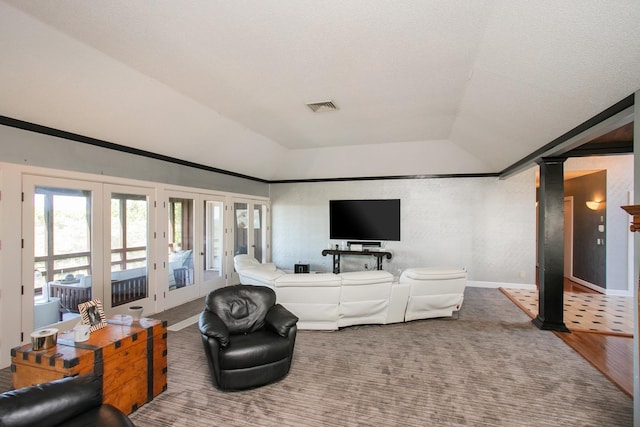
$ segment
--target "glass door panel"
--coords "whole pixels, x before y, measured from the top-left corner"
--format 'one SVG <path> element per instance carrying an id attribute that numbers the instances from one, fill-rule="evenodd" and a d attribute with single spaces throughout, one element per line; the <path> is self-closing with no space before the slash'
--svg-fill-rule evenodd
<path id="1" fill-rule="evenodd" d="M 146 195 L 110 192 L 110 296 L 111 308 L 134 302 L 139 302 L 149 297 L 149 278 L 148 274 L 149 246 L 149 203 Z"/>
<path id="2" fill-rule="evenodd" d="M 170 197 L 168 205 L 168 239 L 169 243 L 168 266 L 168 272 L 169 290 L 174 291 L 178 289 L 191 286 L 195 284 L 194 275 L 194 229 L 195 221 L 194 200 L 190 198 L 186 198 Z"/>
<path id="3" fill-rule="evenodd" d="M 269 247 L 269 214 L 268 202 L 261 202 L 244 199 L 245 200 L 235 200 L 233 205 L 234 223 L 233 234 L 234 256 L 241 254 L 247 254 L 262 263 L 269 262 L 270 258 Z M 233 278 L 237 283 L 237 276 L 234 274 Z"/>
<path id="4" fill-rule="evenodd" d="M 267 262 L 266 253 L 266 233 L 267 229 L 266 222 L 266 206 L 262 204 L 253 204 L 253 217 L 252 221 L 253 227 L 253 241 L 251 246 L 253 249 L 253 255 L 255 259 L 262 263 Z"/>
<path id="5" fill-rule="evenodd" d="M 33 305 L 28 312 L 32 318 L 23 321 L 25 328 L 31 326 L 35 329 L 65 321 L 77 321 L 79 317 L 78 305 L 101 296 L 101 289 L 94 289 L 93 282 L 96 261 L 93 256 L 93 248 L 96 240 L 93 219 L 96 189 L 94 184 L 70 181 L 25 176 L 24 183 L 25 202 L 24 213 L 25 268 L 31 265 L 29 276 L 33 274 L 33 288 L 24 290 L 26 296 L 33 296 Z"/>
<path id="6" fill-rule="evenodd" d="M 202 250 L 203 261 L 202 266 L 203 282 L 205 286 L 217 283 L 224 284 L 224 251 L 225 247 L 224 242 L 224 202 L 217 200 L 204 199 L 204 228 L 203 251 Z"/>
<path id="7" fill-rule="evenodd" d="M 91 192 L 82 190 L 42 187 L 35 188 L 34 208 L 34 329 L 59 321 L 79 317 L 78 304 L 92 300 L 91 275 Z"/>
<path id="8" fill-rule="evenodd" d="M 248 231 L 249 223 L 248 203 L 236 202 L 234 204 L 234 255 L 247 254 L 249 253 L 249 235 Z"/>

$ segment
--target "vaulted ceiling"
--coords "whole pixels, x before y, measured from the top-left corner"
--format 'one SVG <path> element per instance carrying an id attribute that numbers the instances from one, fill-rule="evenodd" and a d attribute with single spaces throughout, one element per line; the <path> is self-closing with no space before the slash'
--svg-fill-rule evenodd
<path id="1" fill-rule="evenodd" d="M 4 0 L 0 2 L 0 115 L 30 122 L 184 160 L 268 180 L 434 174 L 497 173 L 629 95 L 640 89 L 640 1 L 622 0 L 614 3 L 591 0 L 570 1 L 366 0 L 156 1 L 98 0 Z M 311 112 L 306 103 L 332 100 L 338 110 Z"/>

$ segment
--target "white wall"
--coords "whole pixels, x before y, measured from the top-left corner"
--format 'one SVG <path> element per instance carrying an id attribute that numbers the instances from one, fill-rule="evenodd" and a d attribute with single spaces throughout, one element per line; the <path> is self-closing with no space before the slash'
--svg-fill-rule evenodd
<path id="1" fill-rule="evenodd" d="M 323 257 L 320 252 L 331 243 L 329 239 L 329 199 L 401 198 L 401 242 L 387 242 L 386 248 L 394 253 L 392 260 L 385 261 L 384 269 L 394 274 L 406 268 L 420 266 L 446 266 L 465 267 L 469 272 L 469 281 L 528 284 L 535 284 L 535 174 L 537 166 L 506 180 L 494 178 L 442 178 L 271 184 L 270 194 L 272 205 L 272 245 L 273 261 L 282 268 L 292 268 L 296 262 L 310 263 L 312 270 L 331 271 L 331 256 Z M 362 270 L 365 263 L 374 264 L 374 258 L 356 257 L 344 257 L 344 271 Z"/>
<path id="2" fill-rule="evenodd" d="M 39 166 L 54 169 L 104 175 L 197 188 L 203 188 L 249 195 L 264 196 L 268 195 L 268 185 L 262 182 L 169 162 L 157 159 L 87 144 L 7 126 L 0 125 L 0 162 L 4 162 L 27 166 Z"/>
<path id="3" fill-rule="evenodd" d="M 21 204 L 21 175 L 13 171 L 9 171 L 4 168 L 0 167 L 0 188 L 2 196 L 0 202 L 0 239 L 1 243 L 0 256 L 0 369 L 10 365 L 10 348 L 20 345 L 20 328 L 15 326 L 20 324 L 21 317 L 20 312 L 22 298 L 21 293 L 22 276 L 21 271 L 21 223 L 22 219 Z"/>

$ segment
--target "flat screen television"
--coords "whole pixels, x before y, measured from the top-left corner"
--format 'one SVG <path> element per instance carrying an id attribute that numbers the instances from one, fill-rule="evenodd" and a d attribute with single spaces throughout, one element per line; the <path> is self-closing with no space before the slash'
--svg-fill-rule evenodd
<path id="1" fill-rule="evenodd" d="M 330 200 L 329 206 L 330 218 L 330 239 L 343 239 L 389 241 L 400 241 L 400 199 L 378 199 L 376 200 Z"/>

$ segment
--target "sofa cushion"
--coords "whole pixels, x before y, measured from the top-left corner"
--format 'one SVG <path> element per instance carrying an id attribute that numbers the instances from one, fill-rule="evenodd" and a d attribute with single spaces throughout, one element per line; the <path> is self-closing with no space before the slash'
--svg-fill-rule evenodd
<path id="1" fill-rule="evenodd" d="M 321 273 L 317 274 L 285 274 L 277 278 L 275 282 L 276 287 L 314 287 L 318 286 L 327 287 L 340 287 L 342 283 L 340 276 L 332 273 Z"/>
<path id="2" fill-rule="evenodd" d="M 243 270 L 238 274 L 246 278 L 252 279 L 258 282 L 265 284 L 273 284 L 274 280 L 282 276 L 286 273 L 278 269 L 274 270 L 258 268 L 250 268 Z"/>
<path id="3" fill-rule="evenodd" d="M 379 283 L 392 283 L 394 277 L 388 272 L 380 270 L 372 270 L 370 271 L 363 271 L 342 273 L 338 275 L 341 277 L 343 286 L 369 285 Z"/>
<path id="4" fill-rule="evenodd" d="M 264 268 L 268 271 L 275 271 L 275 265 L 271 263 L 262 264 L 251 256 L 244 254 L 234 256 L 234 266 L 237 271 L 254 268 Z"/>
<path id="5" fill-rule="evenodd" d="M 340 318 L 338 321 L 338 326 L 348 326 L 354 324 L 378 324 L 385 323 L 388 308 L 392 285 L 393 277 L 389 272 L 375 270 L 373 271 L 355 272 L 341 273 L 342 283 L 339 311 Z"/>
<path id="6" fill-rule="evenodd" d="M 403 276 L 416 280 L 432 280 L 465 278 L 467 274 L 465 270 L 456 268 L 411 268 L 403 271 Z"/>

